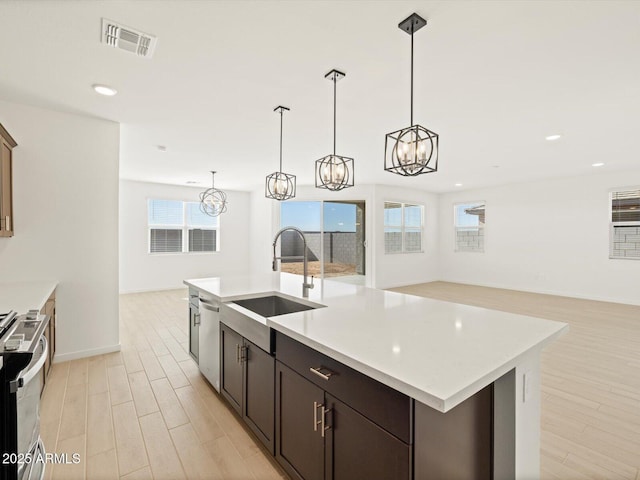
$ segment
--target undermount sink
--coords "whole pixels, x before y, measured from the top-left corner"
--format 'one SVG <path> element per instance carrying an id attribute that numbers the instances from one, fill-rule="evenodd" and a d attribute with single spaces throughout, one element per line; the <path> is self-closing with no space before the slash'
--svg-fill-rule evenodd
<path id="1" fill-rule="evenodd" d="M 263 317 L 270 317 L 303 311 L 314 309 L 319 307 L 296 302 L 276 295 L 267 296 L 234 301 L 234 303 L 255 313 Z"/>

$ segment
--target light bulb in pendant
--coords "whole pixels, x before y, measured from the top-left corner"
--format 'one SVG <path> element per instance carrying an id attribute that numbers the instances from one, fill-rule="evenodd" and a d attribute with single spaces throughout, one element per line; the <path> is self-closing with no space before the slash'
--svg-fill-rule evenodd
<path id="1" fill-rule="evenodd" d="M 285 189 L 285 185 L 283 181 L 280 179 L 278 179 L 274 184 L 274 192 L 279 195 L 284 193 Z"/>
<path id="2" fill-rule="evenodd" d="M 334 165 L 333 183 L 341 183 L 344 179 L 345 173 L 344 169 L 344 165 L 338 163 Z"/>
<path id="3" fill-rule="evenodd" d="M 426 147 L 426 143 L 424 140 L 420 140 L 418 144 L 418 158 L 420 162 L 420 163 L 424 164 L 426 160 L 426 152 L 427 148 Z"/>

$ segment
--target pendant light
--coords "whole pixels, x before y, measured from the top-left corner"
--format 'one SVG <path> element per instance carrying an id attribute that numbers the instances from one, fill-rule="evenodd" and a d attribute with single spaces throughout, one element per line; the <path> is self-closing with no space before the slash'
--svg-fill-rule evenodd
<path id="1" fill-rule="evenodd" d="M 401 22 L 398 27 L 405 32 L 411 35 L 411 107 L 410 126 L 386 135 L 385 144 L 385 159 L 384 170 L 404 176 L 415 176 L 420 174 L 436 172 L 438 167 L 439 135 L 417 124 L 413 125 L 413 34 L 427 24 L 427 21 L 414 12 L 411 16 Z"/>
<path id="2" fill-rule="evenodd" d="M 200 194 L 200 209 L 204 214 L 215 217 L 227 211 L 227 194 L 220 190 L 215 188 L 214 181 L 216 171 L 211 171 L 212 177 L 212 187 L 206 190 Z"/>
<path id="3" fill-rule="evenodd" d="M 291 110 L 288 108 L 283 106 L 279 106 L 274 109 L 274 111 L 280 113 L 280 169 L 278 171 L 266 176 L 265 189 L 265 197 L 281 201 L 287 200 L 295 197 L 296 191 L 296 179 L 295 175 L 284 173 L 282 170 L 282 148 L 283 126 L 283 112 Z"/>
<path id="4" fill-rule="evenodd" d="M 336 85 L 338 81 L 345 77 L 345 73 L 333 69 L 324 76 L 333 82 L 334 88 L 334 119 L 333 142 L 333 154 L 328 155 L 316 161 L 315 170 L 316 168 L 315 179 L 316 187 L 335 191 L 354 186 L 354 159 L 347 157 L 336 155 Z"/>

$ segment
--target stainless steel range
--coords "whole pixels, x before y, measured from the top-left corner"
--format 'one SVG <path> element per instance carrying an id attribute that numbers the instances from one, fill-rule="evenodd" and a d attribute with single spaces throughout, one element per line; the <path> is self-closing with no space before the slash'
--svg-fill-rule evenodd
<path id="1" fill-rule="evenodd" d="M 45 452 L 39 433 L 39 416 L 40 396 L 44 374 L 42 368 L 48 353 L 48 344 L 43 334 L 50 318 L 32 311 L 25 315 L 18 315 L 14 312 L 0 314 L 0 411 L 2 427 L 0 434 L 0 480 L 34 480 L 43 478 L 45 465 Z"/>

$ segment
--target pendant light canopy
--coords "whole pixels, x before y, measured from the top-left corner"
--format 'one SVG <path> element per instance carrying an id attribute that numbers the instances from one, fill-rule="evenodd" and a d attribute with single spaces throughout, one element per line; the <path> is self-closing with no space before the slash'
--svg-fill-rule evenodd
<path id="1" fill-rule="evenodd" d="M 413 125 L 413 34 L 428 23 L 427 21 L 414 12 L 411 16 L 401 22 L 398 27 L 405 32 L 411 35 L 411 107 L 410 126 L 386 135 L 385 144 L 385 170 L 404 176 L 415 176 L 420 174 L 436 172 L 438 167 L 439 135 L 417 124 Z"/>
<path id="2" fill-rule="evenodd" d="M 200 209 L 204 214 L 215 217 L 227 211 L 227 198 L 226 193 L 215 188 L 214 183 L 215 171 L 211 171 L 212 177 L 212 187 L 206 190 L 200 194 Z"/>
<path id="3" fill-rule="evenodd" d="M 338 81 L 345 77 L 345 73 L 333 69 L 324 76 L 333 82 L 334 90 L 334 119 L 333 154 L 328 155 L 316 161 L 315 170 L 315 179 L 316 187 L 335 191 L 354 186 L 354 159 L 342 156 L 336 154 L 336 85 Z"/>
<path id="4" fill-rule="evenodd" d="M 280 113 L 280 169 L 278 171 L 266 176 L 265 189 L 265 197 L 276 200 L 281 201 L 287 200 L 295 197 L 296 191 L 296 176 L 291 174 L 284 173 L 282 170 L 282 154 L 283 120 L 283 112 L 291 110 L 288 108 L 283 106 L 279 106 L 274 109 L 274 111 Z"/>

